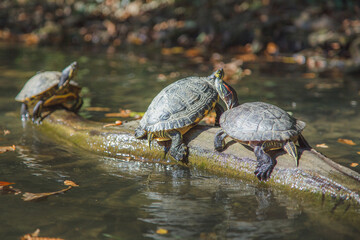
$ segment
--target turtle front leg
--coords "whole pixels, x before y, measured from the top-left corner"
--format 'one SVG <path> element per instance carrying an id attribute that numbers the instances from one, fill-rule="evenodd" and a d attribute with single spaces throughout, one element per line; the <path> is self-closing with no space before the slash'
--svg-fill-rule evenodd
<path id="1" fill-rule="evenodd" d="M 136 128 L 135 131 L 135 138 L 139 139 L 143 139 L 147 137 L 147 131 L 140 126 Z"/>
<path id="2" fill-rule="evenodd" d="M 35 106 L 33 110 L 33 115 L 32 119 L 33 123 L 39 124 L 41 121 L 41 112 L 43 105 L 44 102 L 41 100 L 39 100 Z"/>
<path id="3" fill-rule="evenodd" d="M 262 180 L 265 181 L 270 178 L 270 176 L 276 164 L 277 163 L 275 159 L 271 158 L 264 150 L 262 144 L 261 144 L 254 147 L 254 152 L 257 158 L 258 164 L 256 169 L 254 173 L 259 180 L 262 181 Z"/>
<path id="4" fill-rule="evenodd" d="M 29 117 L 28 106 L 24 103 L 22 103 L 20 112 L 21 116 L 21 120 L 24 121 L 26 121 Z"/>
<path id="5" fill-rule="evenodd" d="M 224 111 L 223 107 L 218 103 L 216 103 L 215 108 L 216 115 L 215 122 L 215 126 L 220 126 L 219 122 L 220 118 L 220 117 Z"/>
<path id="6" fill-rule="evenodd" d="M 224 130 L 223 131 L 222 129 L 218 131 L 215 136 L 214 141 L 214 147 L 216 151 L 220 151 L 224 150 L 225 146 L 225 139 L 228 135 L 226 134 Z"/>
<path id="7" fill-rule="evenodd" d="M 171 130 L 171 131 L 166 132 L 168 138 L 169 137 L 171 140 L 171 144 L 169 152 L 170 156 L 176 160 L 185 162 L 187 161 L 188 151 L 188 147 L 183 143 L 183 139 L 181 134 L 179 131 L 175 130 Z"/>

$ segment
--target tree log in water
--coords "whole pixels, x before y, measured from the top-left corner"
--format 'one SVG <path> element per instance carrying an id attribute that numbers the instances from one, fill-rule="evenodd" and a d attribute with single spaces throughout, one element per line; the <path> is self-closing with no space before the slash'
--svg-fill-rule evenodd
<path id="1" fill-rule="evenodd" d="M 231 141 L 227 141 L 226 150 L 220 153 L 215 151 L 213 146 L 214 136 L 219 128 L 204 126 L 197 126 L 184 135 L 184 141 L 189 145 L 189 161 L 188 166 L 206 170 L 214 173 L 243 179 L 256 184 L 274 186 L 294 192 L 323 197 L 337 197 L 341 199 L 351 199 L 360 204 L 360 174 L 336 163 L 314 150 L 301 150 L 299 164 L 296 168 L 293 158 L 284 152 L 278 152 L 277 163 L 269 181 L 265 182 L 258 181 L 254 174 L 257 163 L 254 153 L 242 145 Z M 119 126 L 104 128 L 102 123 L 87 120 L 70 112 L 58 111 L 46 118 L 40 128 L 46 133 L 60 140 L 101 155 L 123 158 L 129 158 L 134 160 L 167 164 L 179 164 L 168 157 L 164 158 L 164 149 L 154 141 L 150 150 L 146 140 L 139 140 L 134 137 L 134 129 L 138 126 L 138 121 L 132 121 Z"/>

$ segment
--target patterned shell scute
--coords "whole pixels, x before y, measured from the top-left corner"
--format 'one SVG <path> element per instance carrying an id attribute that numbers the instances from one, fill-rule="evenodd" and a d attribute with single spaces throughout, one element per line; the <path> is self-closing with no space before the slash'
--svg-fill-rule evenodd
<path id="1" fill-rule="evenodd" d="M 211 109 L 213 103 L 217 100 L 218 94 L 214 87 L 210 85 L 206 78 L 202 77 L 189 77 L 177 81 L 164 88 L 153 100 L 149 106 L 143 118 L 141 119 L 140 124 L 146 131 L 153 132 L 164 130 L 176 129 L 191 125 L 198 119 L 204 117 L 205 111 Z"/>
<path id="2" fill-rule="evenodd" d="M 61 72 L 53 71 L 45 71 L 47 72 L 42 72 L 37 74 L 30 79 L 29 79 L 15 99 L 18 101 L 23 101 L 28 97 L 32 97 L 40 94 L 54 86 L 58 83 L 61 76 Z"/>
<path id="3" fill-rule="evenodd" d="M 261 102 L 253 102 L 249 103 L 246 103 L 229 110 L 222 114 L 220 121 L 221 126 L 229 136 L 242 141 L 260 141 L 275 140 L 282 141 L 290 139 L 290 138 L 298 135 L 305 127 L 305 123 L 292 117 L 285 111 L 273 105 Z"/>

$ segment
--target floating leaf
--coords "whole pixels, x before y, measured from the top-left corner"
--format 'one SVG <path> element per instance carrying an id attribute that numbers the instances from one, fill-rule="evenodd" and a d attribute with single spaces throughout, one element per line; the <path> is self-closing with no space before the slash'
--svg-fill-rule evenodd
<path id="1" fill-rule="evenodd" d="M 4 135 L 7 135 L 11 133 L 10 130 L 6 130 L 6 128 L 3 132 Z"/>
<path id="2" fill-rule="evenodd" d="M 303 75 L 302 73 L 302 77 L 308 79 L 312 79 L 317 77 L 316 73 L 304 73 Z"/>
<path id="3" fill-rule="evenodd" d="M 102 112 L 110 111 L 110 108 L 106 107 L 89 107 L 85 109 L 88 111 L 100 112 L 104 111 Z"/>
<path id="4" fill-rule="evenodd" d="M 69 186 L 65 189 L 60 190 L 55 192 L 41 193 L 33 193 L 25 192 L 23 195 L 22 199 L 25 201 L 31 201 L 43 199 L 48 197 L 49 196 L 50 196 L 58 194 L 63 193 L 69 190 L 73 187 L 78 186 L 77 184 L 69 180 L 65 180 L 63 184 Z"/>
<path id="5" fill-rule="evenodd" d="M 115 123 L 109 124 L 107 124 L 102 127 L 116 126 L 122 125 L 123 122 L 119 120 L 115 121 Z"/>
<path id="6" fill-rule="evenodd" d="M 308 90 L 313 88 L 316 87 L 316 84 L 312 82 L 308 83 L 305 85 L 306 90 L 307 88 Z"/>
<path id="7" fill-rule="evenodd" d="M 162 234 L 160 235 L 164 234 L 168 234 L 168 230 L 163 228 L 158 228 L 160 229 L 157 229 L 156 233 L 158 234 Z"/>
<path id="8" fill-rule="evenodd" d="M 105 116 L 108 117 L 119 117 L 126 118 L 131 117 L 136 119 L 140 119 L 144 114 L 144 112 L 134 112 L 128 109 L 120 109 L 120 112 L 116 113 L 106 113 Z"/>
<path id="9" fill-rule="evenodd" d="M 359 165 L 358 163 L 351 163 L 350 165 L 351 167 L 355 167 Z"/>
<path id="10" fill-rule="evenodd" d="M 65 240 L 62 238 L 53 238 L 43 237 L 39 237 L 40 231 L 39 229 L 36 229 L 34 233 L 26 234 L 20 238 L 22 239 L 20 240 Z"/>
<path id="11" fill-rule="evenodd" d="M 317 144 L 316 147 L 323 148 L 329 148 L 329 146 L 324 143 L 320 144 Z"/>
<path id="12" fill-rule="evenodd" d="M 16 148 L 15 145 L 11 145 L 13 146 L 0 146 L 0 153 L 4 153 L 8 151 L 15 151 Z"/>
<path id="13" fill-rule="evenodd" d="M 80 186 L 74 182 L 70 180 L 65 180 L 64 183 L 64 185 L 69 186 L 76 187 Z"/>
<path id="14" fill-rule="evenodd" d="M 0 181 L 0 186 L 6 186 L 11 185 L 16 183 L 14 183 L 8 182 Z"/>
<path id="15" fill-rule="evenodd" d="M 355 145 L 357 144 L 352 141 L 353 140 L 348 139 L 344 139 L 340 138 L 337 140 L 337 142 L 349 145 Z"/>
<path id="16" fill-rule="evenodd" d="M 9 184 L 7 185 L 0 185 L 0 193 L 4 194 L 8 194 L 11 193 L 16 195 L 22 192 L 18 189 L 14 188 L 11 186 L 9 185 L 12 184 L 14 183 L 1 182 L 5 184 Z"/>

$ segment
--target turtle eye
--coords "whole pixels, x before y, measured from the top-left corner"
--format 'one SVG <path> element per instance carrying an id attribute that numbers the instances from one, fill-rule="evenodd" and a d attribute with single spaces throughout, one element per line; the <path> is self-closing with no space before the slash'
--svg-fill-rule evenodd
<path id="1" fill-rule="evenodd" d="M 222 80 L 224 76 L 224 72 L 222 68 L 218 70 L 217 70 L 214 75 L 215 77 L 221 80 Z"/>

